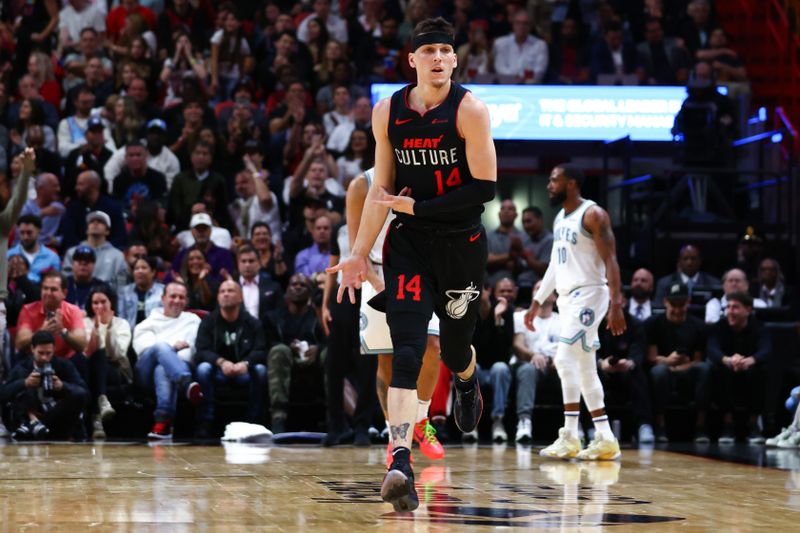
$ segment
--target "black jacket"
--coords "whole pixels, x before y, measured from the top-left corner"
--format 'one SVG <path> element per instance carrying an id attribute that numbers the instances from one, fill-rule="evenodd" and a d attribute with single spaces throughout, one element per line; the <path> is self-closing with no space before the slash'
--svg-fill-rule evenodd
<path id="1" fill-rule="evenodd" d="M 237 321 L 236 340 L 233 345 L 233 357 L 224 357 L 235 363 L 246 361 L 252 366 L 266 363 L 266 347 L 264 329 L 260 321 L 254 318 L 242 307 Z M 196 347 L 195 362 L 207 362 L 214 365 L 216 361 L 224 352 L 224 339 L 226 328 L 226 322 L 222 317 L 219 309 L 215 309 L 202 320 L 199 327 L 195 343 Z"/>
<path id="2" fill-rule="evenodd" d="M 763 324 L 751 316 L 748 320 L 747 326 L 741 331 L 734 331 L 728 323 L 726 318 L 722 318 L 719 322 L 712 327 L 707 342 L 707 358 L 717 364 L 722 364 L 723 356 L 731 356 L 738 353 L 746 357 L 754 357 L 759 365 L 767 362 L 771 356 L 772 348 L 771 338 L 768 330 Z"/>
<path id="3" fill-rule="evenodd" d="M 53 357 L 51 364 L 55 373 L 64 385 L 60 392 L 54 393 L 54 398 L 58 399 L 70 396 L 88 395 L 87 387 L 73 364 L 69 361 L 60 357 Z M 16 365 L 11 371 L 6 381 L 0 388 L 0 404 L 4 404 L 12 400 L 26 389 L 24 381 L 33 372 L 33 357 L 27 357 Z"/>

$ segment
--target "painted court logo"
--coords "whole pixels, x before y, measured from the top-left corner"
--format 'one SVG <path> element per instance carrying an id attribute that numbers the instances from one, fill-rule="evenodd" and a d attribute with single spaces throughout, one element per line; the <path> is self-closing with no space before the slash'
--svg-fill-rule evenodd
<path id="1" fill-rule="evenodd" d="M 584 326 L 589 327 L 593 323 L 595 318 L 595 314 L 593 310 L 588 308 L 583 308 L 579 313 L 579 320 Z"/>
<path id="2" fill-rule="evenodd" d="M 446 311 L 449 316 L 454 319 L 460 319 L 464 317 L 468 308 L 468 304 L 476 299 L 480 296 L 480 291 L 476 290 L 476 286 L 472 283 L 464 290 L 449 290 L 445 291 L 446 296 L 451 299 L 446 303 Z"/>

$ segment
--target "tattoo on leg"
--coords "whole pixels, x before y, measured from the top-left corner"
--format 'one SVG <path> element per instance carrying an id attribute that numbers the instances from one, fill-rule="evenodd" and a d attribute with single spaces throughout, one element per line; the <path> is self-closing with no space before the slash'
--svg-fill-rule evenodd
<path id="1" fill-rule="evenodd" d="M 398 426 L 391 425 L 391 431 L 393 440 L 406 439 L 410 425 L 408 422 Z"/>

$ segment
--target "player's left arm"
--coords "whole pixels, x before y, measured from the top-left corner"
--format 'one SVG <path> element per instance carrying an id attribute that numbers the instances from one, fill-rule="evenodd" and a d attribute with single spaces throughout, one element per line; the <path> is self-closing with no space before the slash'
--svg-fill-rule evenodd
<path id="1" fill-rule="evenodd" d="M 583 220 L 583 225 L 590 232 L 599 253 L 606 266 L 606 273 L 610 294 L 610 306 L 608 316 L 608 328 L 615 335 L 619 335 L 625 331 L 626 326 L 622 310 L 624 302 L 621 289 L 620 271 L 616 256 L 616 243 L 608 213 L 598 206 L 593 206 L 586 210 Z"/>
<path id="2" fill-rule="evenodd" d="M 435 213 L 455 211 L 482 204 L 491 201 L 495 195 L 497 175 L 497 165 L 495 148 L 491 133 L 491 124 L 488 110 L 485 104 L 468 92 L 464 97 L 459 108 L 457 118 L 457 130 L 464 139 L 467 162 L 474 181 L 450 191 L 440 197 L 413 203 L 413 214 L 419 216 L 429 216 Z"/>

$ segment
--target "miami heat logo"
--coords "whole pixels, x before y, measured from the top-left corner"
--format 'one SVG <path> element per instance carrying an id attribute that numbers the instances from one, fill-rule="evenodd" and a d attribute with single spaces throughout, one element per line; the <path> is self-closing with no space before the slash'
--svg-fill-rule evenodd
<path id="1" fill-rule="evenodd" d="M 446 311 L 449 316 L 454 319 L 462 319 L 466 313 L 469 303 L 480 297 L 480 291 L 476 290 L 476 286 L 471 283 L 465 290 L 449 290 L 445 291 L 445 295 L 451 300 L 446 305 Z"/>

